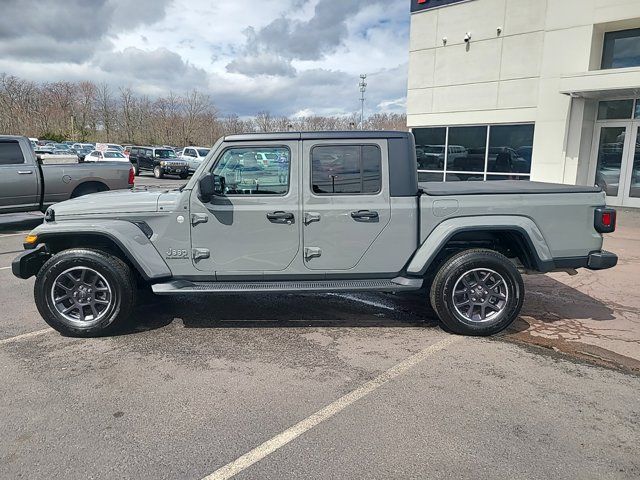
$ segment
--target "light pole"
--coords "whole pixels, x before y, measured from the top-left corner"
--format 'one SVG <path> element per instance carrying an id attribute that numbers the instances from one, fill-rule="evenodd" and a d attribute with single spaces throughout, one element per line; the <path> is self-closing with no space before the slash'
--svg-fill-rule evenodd
<path id="1" fill-rule="evenodd" d="M 364 130 L 364 113 L 365 95 L 367 84 L 365 81 L 368 75 L 364 74 L 360 74 L 360 81 L 359 85 L 361 94 L 360 102 L 361 100 L 361 111 L 360 126 L 360 130 Z"/>

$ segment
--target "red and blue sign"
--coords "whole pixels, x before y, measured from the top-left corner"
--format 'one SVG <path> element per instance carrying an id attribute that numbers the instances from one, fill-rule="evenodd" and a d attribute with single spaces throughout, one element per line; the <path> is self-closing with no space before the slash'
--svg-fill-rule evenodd
<path id="1" fill-rule="evenodd" d="M 429 9 L 447 5 L 460 2 L 464 0 L 411 0 L 411 12 L 415 12 Z"/>

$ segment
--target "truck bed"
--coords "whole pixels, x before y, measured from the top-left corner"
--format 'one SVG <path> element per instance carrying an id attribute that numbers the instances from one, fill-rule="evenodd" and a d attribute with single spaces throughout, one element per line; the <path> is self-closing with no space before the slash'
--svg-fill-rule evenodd
<path id="1" fill-rule="evenodd" d="M 448 182 L 420 182 L 419 186 L 428 196 L 490 195 L 513 194 L 551 194 L 574 193 L 597 193 L 601 192 L 601 188 L 597 186 L 591 186 L 569 185 L 550 183 L 513 180 L 506 180 L 502 181 L 495 181 L 479 182 L 470 181 Z"/>

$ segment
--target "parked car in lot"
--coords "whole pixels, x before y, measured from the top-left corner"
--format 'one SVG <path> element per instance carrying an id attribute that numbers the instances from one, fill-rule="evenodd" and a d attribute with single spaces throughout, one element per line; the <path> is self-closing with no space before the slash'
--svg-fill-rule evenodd
<path id="1" fill-rule="evenodd" d="M 172 149 L 152 147 L 135 146 L 130 149 L 129 159 L 133 166 L 137 176 L 143 171 L 152 171 L 155 178 L 161 179 L 166 175 L 176 175 L 183 179 L 187 179 L 189 171 L 187 162 L 178 158 Z"/>
<path id="2" fill-rule="evenodd" d="M 79 161 L 84 161 L 87 155 L 89 154 L 93 151 L 93 147 L 84 147 L 77 150 L 76 149 L 76 154 L 78 157 Z"/>
<path id="3" fill-rule="evenodd" d="M 85 158 L 85 162 L 125 162 L 130 163 L 128 158 L 121 151 L 117 150 L 110 150 L 102 151 L 94 150 L 88 154 Z"/>
<path id="4" fill-rule="evenodd" d="M 96 192 L 132 188 L 134 181 L 133 170 L 129 164 L 105 164 L 97 165 L 72 163 L 44 164 L 39 160 L 26 137 L 8 136 L 0 136 L 0 213 L 7 213 L 43 210 L 54 203 Z"/>
<path id="5" fill-rule="evenodd" d="M 185 147 L 178 157 L 187 162 L 190 172 L 194 172 L 199 167 L 203 160 L 209 153 L 210 149 L 203 147 Z"/>
<path id="6" fill-rule="evenodd" d="M 413 134 L 405 132 L 346 132 L 255 134 L 229 136 L 219 140 L 197 174 L 184 187 L 171 191 L 106 192 L 59 204 L 47 210 L 46 222 L 32 231 L 25 240 L 26 251 L 12 262 L 13 273 L 22 279 L 36 275 L 34 294 L 38 310 L 49 325 L 66 335 L 87 336 L 103 334 L 126 320 L 136 302 L 136 284 L 148 285 L 159 295 L 218 293 L 363 291 L 399 292 L 424 289 L 425 300 L 449 329 L 459 334 L 490 335 L 508 327 L 518 315 L 524 299 L 523 272 L 611 268 L 617 263 L 616 255 L 602 250 L 603 234 L 615 230 L 615 211 L 606 207 L 604 194 L 599 188 L 516 181 L 418 183 Z M 254 164 L 257 153 L 276 153 L 284 175 Z"/>

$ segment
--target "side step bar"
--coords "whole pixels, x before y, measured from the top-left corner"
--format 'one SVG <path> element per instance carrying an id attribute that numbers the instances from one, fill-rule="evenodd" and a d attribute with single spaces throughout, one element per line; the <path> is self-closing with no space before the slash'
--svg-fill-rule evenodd
<path id="1" fill-rule="evenodd" d="M 424 279 L 418 278 L 397 277 L 393 279 L 338 280 L 306 281 L 274 281 L 252 282 L 194 282 L 186 280 L 174 280 L 166 283 L 154 284 L 152 288 L 155 294 L 164 295 L 190 293 L 255 293 L 278 292 L 325 292 L 348 291 L 382 291 L 389 292 L 415 290 L 421 288 Z"/>

